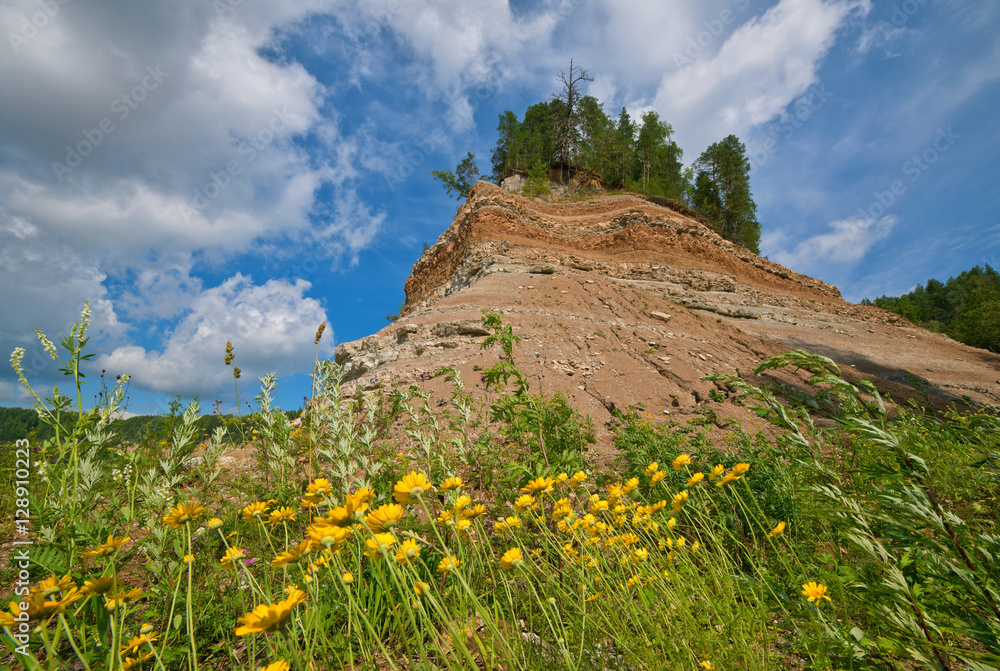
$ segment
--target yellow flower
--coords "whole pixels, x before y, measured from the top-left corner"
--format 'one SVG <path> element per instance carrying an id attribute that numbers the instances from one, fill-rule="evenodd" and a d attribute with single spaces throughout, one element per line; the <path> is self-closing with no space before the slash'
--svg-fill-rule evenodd
<path id="1" fill-rule="evenodd" d="M 354 522 L 360 522 L 364 519 L 363 514 L 368 508 L 370 503 L 374 497 L 374 491 L 370 489 L 362 487 L 353 492 L 346 497 L 345 506 L 347 513 L 349 519 Z"/>
<path id="2" fill-rule="evenodd" d="M 486 514 L 486 508 L 484 504 L 477 504 L 461 511 L 460 516 L 464 519 L 472 519 Z"/>
<path id="3" fill-rule="evenodd" d="M 453 505 L 453 511 L 458 513 L 464 509 L 471 505 L 472 501 L 471 497 L 467 495 L 462 495 L 457 497 Z"/>
<path id="4" fill-rule="evenodd" d="M 112 591 L 115 587 L 115 581 L 109 577 L 102 577 L 92 580 L 86 580 L 80 591 L 82 595 L 89 595 L 104 594 Z"/>
<path id="5" fill-rule="evenodd" d="M 289 671 L 290 667 L 286 661 L 282 660 L 278 660 L 270 664 L 266 667 L 260 667 L 259 671 Z"/>
<path id="6" fill-rule="evenodd" d="M 47 597 L 62 591 L 66 591 L 77 586 L 69 574 L 58 579 L 54 575 L 40 581 L 38 588 L 33 591 L 41 592 L 43 596 Z"/>
<path id="7" fill-rule="evenodd" d="M 365 540 L 368 550 L 364 553 L 371 558 L 377 560 L 382 558 L 395 545 L 396 541 L 395 537 L 390 533 L 380 533 Z"/>
<path id="8" fill-rule="evenodd" d="M 195 558 L 193 554 L 188 554 L 183 557 L 183 562 L 187 564 L 189 563 L 193 563 Z"/>
<path id="9" fill-rule="evenodd" d="M 832 601 L 830 597 L 826 596 L 827 586 L 811 581 L 802 585 L 802 595 L 806 597 L 808 601 L 813 602 L 818 606 L 822 598 Z"/>
<path id="10" fill-rule="evenodd" d="M 635 548 L 632 552 L 634 559 L 638 561 L 646 561 L 649 554 L 647 548 Z"/>
<path id="11" fill-rule="evenodd" d="M 219 518 L 211 518 L 207 523 L 207 527 L 210 529 L 220 529 L 223 525 L 223 521 Z"/>
<path id="12" fill-rule="evenodd" d="M 715 671 L 715 667 L 713 663 L 709 660 L 704 660 L 698 664 L 706 671 Z"/>
<path id="13" fill-rule="evenodd" d="M 121 654 L 124 655 L 136 651 L 145 644 L 149 643 L 151 644 L 159 639 L 159 634 L 155 633 L 146 633 L 132 638 L 128 643 L 122 644 Z"/>
<path id="14" fill-rule="evenodd" d="M 609 507 L 609 501 L 601 499 L 595 494 L 590 503 L 590 512 L 595 515 L 600 512 L 607 511 Z"/>
<path id="15" fill-rule="evenodd" d="M 645 473 L 646 477 L 651 477 L 654 473 L 658 471 L 659 467 L 658 462 L 651 462 L 646 468 Z"/>
<path id="16" fill-rule="evenodd" d="M 650 485 L 654 486 L 664 479 L 667 474 L 665 471 L 658 471 L 653 473 L 650 479 Z"/>
<path id="17" fill-rule="evenodd" d="M 404 515 L 403 508 L 397 504 L 384 504 L 369 514 L 365 518 L 365 524 L 371 529 L 372 533 L 380 533 L 395 526 L 401 520 Z"/>
<path id="18" fill-rule="evenodd" d="M 536 506 L 535 498 L 529 494 L 522 494 L 514 503 L 514 507 L 517 512 L 523 513 L 530 509 L 534 509 Z"/>
<path id="19" fill-rule="evenodd" d="M 295 521 L 295 512 L 292 508 L 286 507 L 282 507 L 277 509 L 276 509 L 269 514 L 268 520 L 268 524 L 275 525 L 285 522 Z"/>
<path id="20" fill-rule="evenodd" d="M 460 489 L 464 484 L 460 477 L 448 477 L 440 486 L 441 491 L 446 492 L 451 491 L 455 489 Z"/>
<path id="21" fill-rule="evenodd" d="M 569 477 L 567 473 L 561 472 L 555 479 L 557 484 L 561 485 L 565 484 L 569 481 Z"/>
<path id="22" fill-rule="evenodd" d="M 569 486 L 572 488 L 577 488 L 586 480 L 587 476 L 583 471 L 577 471 L 569 480 Z"/>
<path id="23" fill-rule="evenodd" d="M 525 494 L 546 494 L 552 492 L 554 481 L 552 477 L 539 477 L 528 482 L 520 491 Z"/>
<path id="24" fill-rule="evenodd" d="M 696 485 L 702 481 L 704 477 L 704 473 L 698 472 L 693 475 L 688 481 L 685 486 L 688 488 L 692 487 Z"/>
<path id="25" fill-rule="evenodd" d="M 683 490 L 674 496 L 672 503 L 672 509 L 674 513 L 679 512 L 689 498 L 689 493 L 685 490 Z"/>
<path id="26" fill-rule="evenodd" d="M 505 519 L 499 519 L 494 527 L 494 531 L 497 533 L 508 533 L 515 529 L 520 529 L 522 525 L 519 517 L 510 516 Z"/>
<path id="27" fill-rule="evenodd" d="M 427 582 L 417 581 L 414 585 L 414 590 L 418 597 L 421 597 L 430 594 L 431 587 Z"/>
<path id="28" fill-rule="evenodd" d="M 287 565 L 297 560 L 311 550 L 313 544 L 308 540 L 304 540 L 299 543 L 292 550 L 281 553 L 272 560 L 272 567 L 279 567 Z"/>
<path id="29" fill-rule="evenodd" d="M 327 479 L 319 478 L 307 486 L 306 492 L 302 499 L 303 508 L 323 503 L 326 497 L 332 493 L 332 485 Z"/>
<path id="30" fill-rule="evenodd" d="M 501 570 L 507 571 L 512 569 L 516 569 L 523 565 L 524 559 L 521 549 L 517 546 L 506 551 L 503 555 L 500 561 Z"/>
<path id="31" fill-rule="evenodd" d="M 722 474 L 725 470 L 724 465 L 718 463 L 712 470 L 709 475 L 709 480 L 713 481 Z"/>
<path id="32" fill-rule="evenodd" d="M 449 555 L 446 555 L 440 562 L 436 570 L 441 573 L 451 573 L 458 569 L 460 565 L 460 560 Z"/>
<path id="33" fill-rule="evenodd" d="M 349 572 L 345 572 L 341 577 L 343 584 L 348 585 L 352 584 L 354 580 L 353 574 Z"/>
<path id="34" fill-rule="evenodd" d="M 263 502 L 255 502 L 243 508 L 242 513 L 244 520 L 248 522 L 252 522 L 256 520 L 261 520 L 267 516 L 268 508 L 268 504 Z"/>
<path id="35" fill-rule="evenodd" d="M 196 501 L 186 504 L 181 504 L 173 508 L 164 516 L 162 520 L 165 525 L 171 528 L 178 528 L 196 519 L 207 510 Z"/>
<path id="36" fill-rule="evenodd" d="M 125 657 L 122 661 L 121 667 L 122 671 L 130 671 L 135 668 L 143 662 L 153 657 L 154 653 L 150 651 L 136 658 Z"/>
<path id="37" fill-rule="evenodd" d="M 305 600 L 306 592 L 295 588 L 288 598 L 275 604 L 269 605 L 261 604 L 238 620 L 242 626 L 236 628 L 235 635 L 240 636 L 255 633 L 269 633 L 283 629 L 290 619 L 294 607 Z"/>
<path id="38" fill-rule="evenodd" d="M 720 482 L 716 483 L 716 487 L 720 487 L 739 479 L 749 470 L 749 464 L 745 463 L 739 463 L 727 472 Z"/>
<path id="39" fill-rule="evenodd" d="M 685 454 L 681 454 L 675 458 L 672 465 L 673 465 L 674 470 L 680 470 L 687 465 L 691 463 L 691 459 L 689 455 Z"/>
<path id="40" fill-rule="evenodd" d="M 237 547 L 233 547 L 228 549 L 219 562 L 223 565 L 235 564 L 236 561 L 242 559 L 246 556 L 245 550 Z"/>
<path id="41" fill-rule="evenodd" d="M 767 534 L 767 538 L 773 538 L 780 534 L 784 531 L 786 524 L 784 521 L 780 521 L 774 529 Z"/>
<path id="42" fill-rule="evenodd" d="M 629 494 L 638 486 L 639 482 L 638 478 L 634 477 L 625 482 L 621 492 L 625 495 Z"/>
<path id="43" fill-rule="evenodd" d="M 419 545 L 415 539 L 406 539 L 401 544 L 395 556 L 396 561 L 401 565 L 405 565 L 418 558 L 420 553 L 420 549 Z"/>
<path id="44" fill-rule="evenodd" d="M 404 504 L 415 502 L 431 490 L 432 485 L 425 475 L 412 471 L 407 475 L 394 485 L 394 498 L 397 503 Z"/>
<path id="45" fill-rule="evenodd" d="M 346 540 L 348 533 L 346 529 L 331 523 L 324 518 L 320 518 L 307 528 L 307 534 L 312 541 L 317 545 L 321 545 L 328 549 L 332 547 L 339 547 Z"/>
<path id="46" fill-rule="evenodd" d="M 106 543 L 101 544 L 94 550 L 82 553 L 80 557 L 84 558 L 103 557 L 114 554 L 123 545 L 132 539 L 129 537 L 115 538 L 111 535 L 109 535 Z"/>

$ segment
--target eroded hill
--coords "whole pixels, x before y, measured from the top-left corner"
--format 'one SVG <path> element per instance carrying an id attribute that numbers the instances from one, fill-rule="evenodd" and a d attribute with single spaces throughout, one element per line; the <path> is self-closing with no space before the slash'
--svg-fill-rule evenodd
<path id="1" fill-rule="evenodd" d="M 482 310 L 500 310 L 522 340 L 514 356 L 536 391 L 563 392 L 583 412 L 594 417 L 601 452 L 609 455 L 611 410 L 639 404 L 662 417 L 682 422 L 709 409 L 720 425 L 735 419 L 749 429 L 760 428 L 753 414 L 725 398 L 724 389 L 699 379 L 712 372 L 735 373 L 756 380 L 750 373 L 763 358 L 794 348 L 831 357 L 850 379 L 865 376 L 897 400 L 928 392 L 939 404 L 965 396 L 979 403 L 1000 402 L 1000 356 L 960 344 L 948 338 L 919 328 L 881 308 L 845 303 L 836 287 L 786 269 L 729 242 L 692 217 L 633 195 L 602 195 L 553 203 L 527 199 L 481 181 L 437 243 L 424 252 L 406 283 L 406 301 L 400 319 L 372 336 L 337 347 L 336 360 L 345 367 L 349 389 L 414 383 L 435 386 L 426 376 L 449 364 L 458 368 L 469 387 L 476 389 L 480 371 L 496 362 L 496 353 L 479 349 L 487 333 L 480 324 Z"/>

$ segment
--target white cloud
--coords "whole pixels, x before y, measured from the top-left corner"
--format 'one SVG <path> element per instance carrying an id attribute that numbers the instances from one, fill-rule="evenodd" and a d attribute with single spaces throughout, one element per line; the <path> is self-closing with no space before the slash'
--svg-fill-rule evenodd
<path id="1" fill-rule="evenodd" d="M 829 223 L 830 232 L 815 235 L 800 241 L 790 250 L 780 248 L 772 252 L 770 250 L 785 243 L 788 238 L 780 232 L 767 235 L 762 242 L 762 247 L 773 261 L 800 272 L 814 272 L 824 270 L 828 263 L 853 264 L 863 259 L 872 247 L 889 236 L 900 220 L 894 214 L 876 218 L 851 217 Z"/>
<path id="2" fill-rule="evenodd" d="M 373 240 L 384 220 L 354 194 L 356 179 L 379 165 L 372 155 L 382 149 L 364 126 L 357 137 L 342 134 L 327 89 L 296 60 L 262 55 L 276 50 L 275 36 L 315 13 L 339 8 L 338 1 L 219 3 L 154 2 L 116 8 L 90 3 L 60 4 L 58 14 L 14 52 L 0 58 L 0 105 L 5 111 L 0 131 L 0 283 L 15 289 L 0 294 L 0 349 L 31 343 L 36 325 L 54 336 L 67 331 L 88 299 L 94 310 L 93 332 L 97 347 L 115 347 L 117 361 L 148 362 L 163 373 L 149 382 L 176 377 L 169 374 L 185 347 L 198 346 L 201 330 L 185 331 L 209 303 L 233 290 L 230 284 L 208 287 L 197 275 L 196 264 L 219 264 L 283 240 L 311 250 L 322 242 L 327 264 L 353 258 Z M 239 290 L 262 309 L 273 306 L 279 323 L 288 324 L 284 311 L 292 302 L 311 319 L 322 312 L 300 294 L 297 302 L 261 298 L 273 285 L 254 286 L 243 279 Z M 0 33 L 19 32 L 23 18 L 40 11 L 35 0 L 13 0 L 0 9 Z M 149 352 L 135 343 L 141 323 L 186 316 L 162 345 L 143 341 Z M 338 204 L 333 220 L 315 224 L 318 191 L 333 188 Z M 300 139 L 311 136 L 308 151 Z"/>
<path id="3" fill-rule="evenodd" d="M 191 395 L 214 393 L 232 381 L 232 370 L 222 364 L 227 340 L 233 341 L 236 357 L 234 364 L 240 367 L 246 380 L 253 380 L 268 372 L 287 375 L 308 367 L 315 354 L 314 336 L 318 325 L 326 320 L 326 314 L 317 300 L 304 297 L 311 284 L 303 280 L 293 282 L 271 280 L 256 286 L 251 278 L 236 274 L 218 286 L 201 292 L 190 302 L 190 311 L 166 337 L 162 349 L 148 350 L 138 345 L 124 345 L 97 359 L 97 365 L 113 374 L 129 374 L 140 388 Z M 329 347 L 325 346 L 323 354 L 329 355 Z"/>
<path id="4" fill-rule="evenodd" d="M 773 119 L 818 80 L 817 71 L 823 58 L 834 42 L 838 31 L 853 14 L 866 14 L 870 8 L 868 0 L 782 0 L 763 14 L 745 23 L 728 36 L 715 53 L 702 55 L 676 70 L 672 69 L 663 76 L 652 106 L 673 123 L 681 145 L 700 148 L 731 133 L 742 137 L 753 127 Z"/>

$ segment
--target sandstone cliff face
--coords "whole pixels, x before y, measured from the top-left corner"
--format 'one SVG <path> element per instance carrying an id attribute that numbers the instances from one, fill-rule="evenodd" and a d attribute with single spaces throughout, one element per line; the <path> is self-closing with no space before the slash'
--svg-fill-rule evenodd
<path id="1" fill-rule="evenodd" d="M 895 397 L 913 395 L 916 379 L 940 400 L 964 396 L 991 404 L 1000 400 L 1000 357 L 925 331 L 881 309 L 845 303 L 835 287 L 772 263 L 724 239 L 693 218 L 632 195 L 604 195 L 553 203 L 527 199 L 481 181 L 436 244 L 424 252 L 406 283 L 406 302 L 400 319 L 372 336 L 337 347 L 336 361 L 345 367 L 348 383 L 366 388 L 419 381 L 443 366 L 456 365 L 469 385 L 480 380 L 476 370 L 493 364 L 496 354 L 479 350 L 486 333 L 479 324 L 482 309 L 501 310 L 523 341 L 514 356 L 537 390 L 562 391 L 600 426 L 611 419 L 610 410 L 640 403 L 664 417 L 677 418 L 709 408 L 722 420 L 735 419 L 752 429 L 756 419 L 737 406 L 724 402 L 700 376 L 717 371 L 747 375 L 762 358 L 790 349 L 803 349 L 831 357 L 851 376 L 864 375 Z M 598 431 L 602 444 L 611 441 L 606 431 Z"/>

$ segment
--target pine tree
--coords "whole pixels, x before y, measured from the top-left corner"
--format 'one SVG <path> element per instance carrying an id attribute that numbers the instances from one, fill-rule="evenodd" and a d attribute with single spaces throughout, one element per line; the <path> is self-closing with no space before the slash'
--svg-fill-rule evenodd
<path id="1" fill-rule="evenodd" d="M 724 237 L 759 254 L 760 226 L 756 219 L 756 206 L 753 200 L 749 182 L 750 163 L 746 155 L 745 145 L 733 134 L 720 141 L 711 145 L 694 164 L 696 175 L 694 205 L 715 224 L 718 232 Z"/>
<path id="2" fill-rule="evenodd" d="M 475 162 L 475 155 L 469 151 L 466 158 L 461 161 L 454 172 L 438 170 L 431 171 L 431 175 L 442 182 L 449 196 L 454 192 L 460 197 L 468 197 L 472 189 L 481 176 L 479 169 Z"/>

